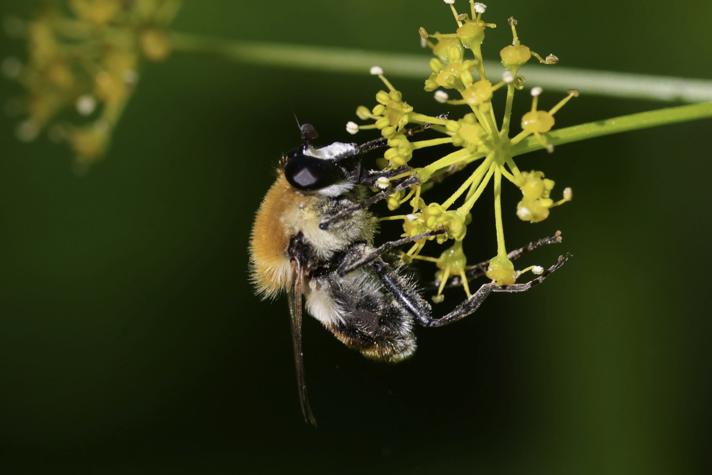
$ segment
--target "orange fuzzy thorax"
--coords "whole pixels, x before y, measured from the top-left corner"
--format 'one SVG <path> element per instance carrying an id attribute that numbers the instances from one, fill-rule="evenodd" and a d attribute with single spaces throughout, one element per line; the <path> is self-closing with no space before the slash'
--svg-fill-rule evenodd
<path id="1" fill-rule="evenodd" d="M 258 293 L 267 298 L 274 297 L 287 287 L 291 278 L 291 271 L 289 259 L 287 252 L 290 237 L 289 232 L 283 221 L 283 217 L 304 203 L 308 198 L 294 190 L 281 173 L 265 196 L 257 212 L 252 231 L 250 245 L 250 255 L 252 280 Z"/>

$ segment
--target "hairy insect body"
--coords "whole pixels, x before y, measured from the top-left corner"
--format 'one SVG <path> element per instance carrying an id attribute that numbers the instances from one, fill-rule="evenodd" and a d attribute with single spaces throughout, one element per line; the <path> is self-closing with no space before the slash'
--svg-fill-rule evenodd
<path id="1" fill-rule="evenodd" d="M 374 227 L 372 217 L 366 209 L 352 212 L 348 220 L 339 221 L 327 229 L 321 229 L 319 225 L 325 219 L 353 205 L 358 189 L 335 197 L 303 193 L 292 188 L 281 173 L 265 197 L 256 217 L 251 241 L 252 279 L 259 293 L 266 298 L 273 298 L 293 285 L 292 261 L 296 259 L 303 263 L 305 284 L 303 291 L 307 311 L 346 345 L 360 351 L 369 358 L 395 362 L 408 357 L 415 351 L 415 338 L 413 334 L 413 316 L 384 287 L 381 278 L 371 266 L 362 266 L 341 276 L 335 262 L 346 263 L 354 261 L 373 250 Z M 414 285 L 400 270 L 391 270 L 392 274 L 406 288 L 414 289 Z"/>
<path id="2" fill-rule="evenodd" d="M 566 262 L 565 255 L 529 282 L 503 286 L 491 282 L 483 284 L 477 291 L 440 318 L 433 318 L 432 308 L 403 269 L 389 260 L 389 253 L 401 246 L 431 238 L 445 231 L 437 230 L 388 242 L 374 248 L 374 220 L 369 210 L 370 206 L 417 183 L 417 176 L 400 172 L 405 177 L 394 181 L 397 171 L 387 170 L 381 172 L 363 169 L 361 159 L 367 152 L 386 147 L 388 142 L 381 138 L 361 145 L 337 142 L 317 149 L 311 144 L 318 136 L 312 125 L 301 125 L 303 144 L 283 156 L 277 179 L 266 195 L 256 215 L 250 245 L 251 276 L 258 293 L 264 298 L 274 298 L 284 291 L 288 299 L 294 358 L 301 409 L 306 421 L 316 424 L 309 404 L 303 364 L 302 335 L 303 307 L 339 340 L 369 358 L 390 362 L 398 362 L 412 355 L 416 347 L 413 324 L 428 328 L 446 326 L 474 313 L 492 292 L 523 292 L 542 281 Z M 508 255 L 512 260 L 541 245 L 560 242 L 558 233 L 552 238 L 539 241 Z M 383 178 L 389 183 L 389 189 L 367 194 Z M 468 277 L 475 276 L 488 263 L 481 263 L 468 268 Z"/>

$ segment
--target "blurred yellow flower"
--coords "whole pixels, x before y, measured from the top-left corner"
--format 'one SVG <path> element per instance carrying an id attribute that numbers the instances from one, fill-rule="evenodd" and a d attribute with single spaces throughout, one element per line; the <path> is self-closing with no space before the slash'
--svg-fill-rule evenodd
<path id="1" fill-rule="evenodd" d="M 18 138 L 25 141 L 35 140 L 44 130 L 53 130 L 53 137 L 65 139 L 74 151 L 79 165 L 88 165 L 105 155 L 114 128 L 119 120 L 138 80 L 141 60 L 160 61 L 168 57 L 172 49 L 169 35 L 166 29 L 178 11 L 181 0 L 55 0 L 46 2 L 35 17 L 24 25 L 24 36 L 27 42 L 27 58 L 24 64 L 18 62 L 8 75 L 17 80 L 25 90 L 24 107 L 26 118 L 18 127 Z"/>

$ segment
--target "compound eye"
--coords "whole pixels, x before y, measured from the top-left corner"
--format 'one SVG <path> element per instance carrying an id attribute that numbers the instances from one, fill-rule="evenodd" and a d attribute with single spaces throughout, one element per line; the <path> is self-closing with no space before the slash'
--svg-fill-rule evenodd
<path id="1" fill-rule="evenodd" d="M 300 153 L 291 155 L 284 166 L 285 177 L 292 186 L 300 190 L 311 191 L 322 189 L 340 182 L 346 179 L 345 173 L 332 161 L 306 156 Z"/>

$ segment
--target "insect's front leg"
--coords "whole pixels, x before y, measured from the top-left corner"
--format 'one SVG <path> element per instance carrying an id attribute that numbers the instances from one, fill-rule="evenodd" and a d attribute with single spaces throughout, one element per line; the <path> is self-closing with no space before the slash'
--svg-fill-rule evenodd
<path id="1" fill-rule="evenodd" d="M 419 183 L 418 177 L 414 176 L 410 176 L 402 181 L 392 188 L 379 192 L 360 202 L 343 209 L 324 220 L 319 225 L 322 230 L 328 229 L 331 224 L 347 219 L 354 213 L 361 210 L 369 208 L 375 204 L 386 199 L 392 194 L 410 187 Z"/>

